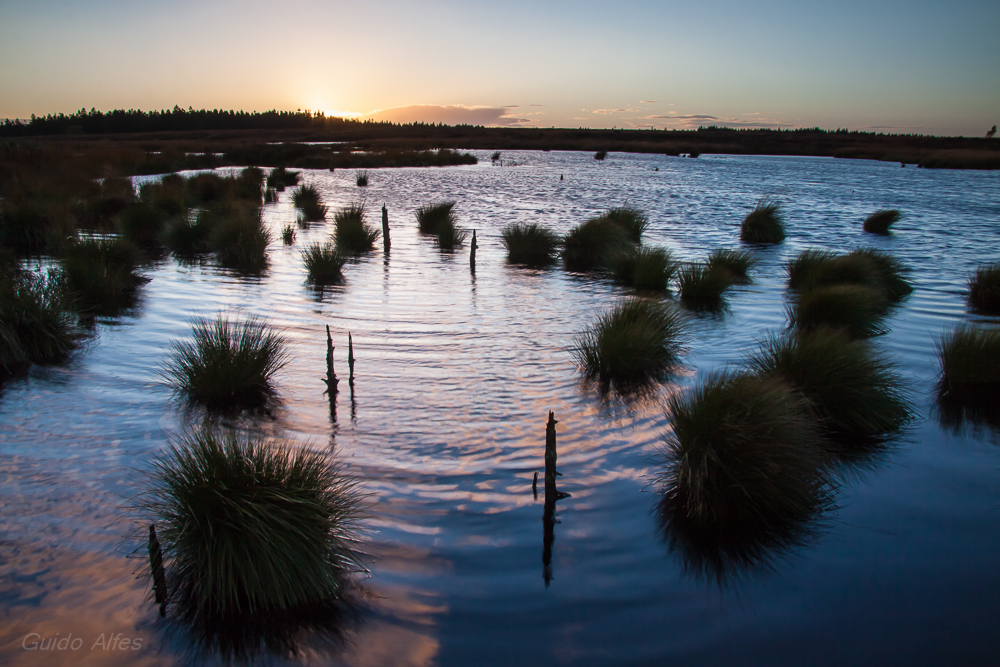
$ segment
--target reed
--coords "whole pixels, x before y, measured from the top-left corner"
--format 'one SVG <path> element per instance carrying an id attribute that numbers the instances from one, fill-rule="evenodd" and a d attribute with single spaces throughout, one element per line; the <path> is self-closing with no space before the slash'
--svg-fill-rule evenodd
<path id="1" fill-rule="evenodd" d="M 863 230 L 867 232 L 885 235 L 889 234 L 889 227 L 900 219 L 901 215 L 899 211 L 894 209 L 880 209 L 865 218 L 863 222 Z"/>
<path id="2" fill-rule="evenodd" d="M 15 267 L 0 272 L 0 337 L 3 343 L 0 353 L 0 376 L 25 372 L 28 363 L 46 364 L 63 362 L 78 344 L 79 336 L 65 296 L 61 275 L 55 271 L 46 272 L 21 270 Z"/>
<path id="3" fill-rule="evenodd" d="M 441 251 L 448 252 L 452 251 L 464 243 L 468 235 L 468 231 L 456 226 L 451 218 L 447 218 L 437 226 L 436 237 L 436 241 L 438 246 Z"/>
<path id="4" fill-rule="evenodd" d="M 851 338 L 866 338 L 887 333 L 882 322 L 888 303 L 884 295 L 877 289 L 861 285 L 837 284 L 828 286 L 816 287 L 801 293 L 787 311 L 791 326 L 803 331 L 826 327 L 842 331 Z"/>
<path id="5" fill-rule="evenodd" d="M 299 172 L 289 171 L 283 167 L 276 167 L 269 172 L 266 181 L 266 187 L 274 189 L 279 192 L 283 191 L 287 187 L 293 187 L 299 184 L 301 176 Z"/>
<path id="6" fill-rule="evenodd" d="M 1000 263 L 979 266 L 974 273 L 968 280 L 968 288 L 967 301 L 970 308 L 983 314 L 994 315 L 1000 314 Z"/>
<path id="7" fill-rule="evenodd" d="M 321 203 L 318 190 L 312 186 L 303 185 L 294 192 L 292 197 L 294 206 L 302 211 L 303 219 L 307 222 L 315 222 L 325 220 L 329 208 Z"/>
<path id="8" fill-rule="evenodd" d="M 130 242 L 119 237 L 90 237 L 76 240 L 65 247 L 62 257 L 62 264 L 66 289 L 80 309 L 99 315 L 115 315 L 134 304 L 138 287 L 149 280 L 138 273 L 141 256 L 139 249 Z"/>
<path id="9" fill-rule="evenodd" d="M 686 308 L 697 311 L 719 311 L 725 306 L 724 293 L 733 283 L 732 273 L 726 269 L 704 263 L 692 263 L 684 266 L 678 270 L 677 275 L 679 294 L 682 305 Z"/>
<path id="10" fill-rule="evenodd" d="M 558 253 L 562 241 L 555 232 L 536 223 L 513 223 L 501 229 L 501 241 L 507 252 L 507 261 L 513 264 L 522 264 L 530 266 L 543 266 L 553 262 Z"/>
<path id="11" fill-rule="evenodd" d="M 347 255 L 357 255 L 374 250 L 376 242 L 381 236 L 381 230 L 366 222 L 364 218 L 365 212 L 365 204 L 351 204 L 338 210 L 334 215 L 335 228 L 334 233 L 334 240 L 339 251 Z"/>
<path id="12" fill-rule="evenodd" d="M 627 252 L 632 245 L 629 235 L 623 228 L 604 217 L 594 217 L 572 229 L 564 239 L 563 259 L 567 269 L 573 271 L 587 271 L 607 266 L 615 256 Z"/>
<path id="13" fill-rule="evenodd" d="M 192 341 L 177 342 L 173 345 L 171 358 L 166 362 L 162 374 L 164 380 L 190 401 L 215 409 L 229 409 L 261 406 L 273 393 L 273 377 L 288 361 L 284 338 L 264 320 L 256 316 L 237 321 L 221 313 L 213 319 L 198 319 L 194 324 Z"/>
<path id="14" fill-rule="evenodd" d="M 602 217 L 624 229 L 630 239 L 633 243 L 640 244 L 642 240 L 642 236 L 649 226 L 649 219 L 646 213 L 636 208 L 627 206 L 614 207 L 605 212 Z"/>
<path id="15" fill-rule="evenodd" d="M 418 223 L 418 229 L 420 233 L 429 234 L 436 234 L 439 226 L 449 221 L 454 225 L 454 218 L 453 209 L 457 202 L 453 201 L 425 205 L 418 208 L 416 212 L 416 216 Z"/>
<path id="16" fill-rule="evenodd" d="M 342 268 L 346 261 L 346 256 L 340 252 L 336 245 L 329 243 L 325 244 L 315 243 L 307 247 L 302 253 L 303 262 L 306 269 L 309 282 L 316 285 L 326 285 L 339 284 L 343 282 Z"/>
<path id="17" fill-rule="evenodd" d="M 245 167 L 235 179 L 233 188 L 234 196 L 238 199 L 257 204 L 260 204 L 264 189 L 264 171 L 257 167 Z"/>
<path id="18" fill-rule="evenodd" d="M 198 254 L 211 252 L 211 239 L 219 219 L 216 212 L 207 210 L 200 210 L 193 219 L 187 214 L 175 217 L 166 224 L 163 234 L 163 241 L 167 248 L 177 256 L 188 257 Z"/>
<path id="19" fill-rule="evenodd" d="M 204 428 L 183 433 L 152 464 L 146 491 L 138 501 L 145 520 L 155 524 L 164 557 L 171 608 L 179 619 L 195 626 L 252 623 L 264 617 L 277 624 L 302 611 L 313 610 L 341 599 L 348 590 L 350 574 L 363 568 L 357 549 L 361 495 L 357 484 L 328 453 L 311 450 L 283 439 L 219 428 Z"/>
<path id="20" fill-rule="evenodd" d="M 718 249 L 710 253 L 706 263 L 710 268 L 728 272 L 732 284 L 747 284 L 751 282 L 750 271 L 761 261 L 748 251 L 729 249 Z"/>
<path id="21" fill-rule="evenodd" d="M 607 158 L 607 151 L 603 150 L 602 150 L 595 152 L 594 158 L 595 160 L 602 161 Z"/>
<path id="22" fill-rule="evenodd" d="M 211 235 L 211 246 L 220 265 L 241 272 L 253 274 L 263 272 L 267 266 L 267 248 L 272 239 L 270 230 L 265 226 L 259 206 L 245 205 L 234 205 L 221 212 L 218 222 L 214 223 Z"/>
<path id="23" fill-rule="evenodd" d="M 365 169 L 360 171 L 356 172 L 355 177 L 357 187 L 364 187 L 368 186 L 369 182 L 369 174 Z"/>
<path id="24" fill-rule="evenodd" d="M 664 375 L 678 361 L 682 339 L 687 331 L 682 313 L 665 304 L 651 299 L 631 298 L 619 302 L 609 311 L 601 316 L 577 338 L 572 349 L 573 354 L 588 376 L 599 379 L 603 383 L 613 383 L 621 387 L 641 384 Z"/>
<path id="25" fill-rule="evenodd" d="M 897 431 L 913 418 L 914 412 L 906 396 L 903 380 L 892 363 L 867 343 L 850 339 L 842 333 L 823 328 L 799 335 L 770 336 L 763 341 L 759 350 L 750 354 L 745 361 L 745 366 L 757 376 L 782 380 L 804 395 L 825 429 L 843 435 L 862 437 L 879 437 Z"/>
<path id="26" fill-rule="evenodd" d="M 610 259 L 608 267 L 609 272 L 616 282 L 641 290 L 658 291 L 667 291 L 670 282 L 678 269 L 678 265 L 669 251 L 665 249 L 634 246 Z"/>
<path id="27" fill-rule="evenodd" d="M 290 245 L 294 244 L 295 239 L 296 235 L 296 228 L 291 225 L 284 225 L 281 231 L 281 235 L 282 241 L 284 245 Z"/>
<path id="28" fill-rule="evenodd" d="M 779 202 L 769 197 L 764 197 L 759 200 L 751 211 L 747 214 L 742 222 L 740 238 L 745 243 L 775 244 L 782 242 L 785 237 L 785 231 L 782 211 Z"/>

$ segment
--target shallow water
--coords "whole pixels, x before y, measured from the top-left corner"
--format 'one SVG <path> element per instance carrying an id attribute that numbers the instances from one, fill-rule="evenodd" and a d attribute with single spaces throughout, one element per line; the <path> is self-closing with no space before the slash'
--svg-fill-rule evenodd
<path id="1" fill-rule="evenodd" d="M 614 154 L 602 164 L 581 153 L 505 152 L 518 166 L 494 167 L 482 151 L 476 167 L 371 170 L 371 186 L 356 188 L 353 171 L 304 171 L 332 209 L 364 197 L 374 224 L 385 201 L 392 229 L 392 256 L 377 252 L 345 268 L 346 284 L 319 293 L 305 285 L 299 248 L 330 233 L 331 224 L 299 230 L 295 246 L 272 245 L 270 269 L 261 279 L 240 278 L 212 267 L 164 261 L 150 268 L 140 307 L 130 316 L 98 322 L 94 340 L 63 367 L 39 368 L 0 389 L 0 526 L 0 662 L 15 665 L 184 663 L 184 642 L 166 637 L 127 552 L 137 544 L 123 539 L 134 527 L 124 507 L 141 488 L 143 468 L 192 417 L 157 375 L 172 342 L 190 335 L 191 318 L 225 309 L 265 315 L 289 338 L 292 361 L 278 376 L 279 406 L 260 424 L 317 448 L 333 447 L 370 493 L 367 540 L 373 602 L 342 654 L 311 656 L 317 664 L 742 664 L 984 664 L 996 661 L 1000 591 L 999 435 L 988 430 L 953 433 L 939 428 L 932 401 L 937 336 L 970 316 L 964 305 L 965 278 L 979 262 L 996 261 L 1000 240 L 1000 179 L 996 173 L 913 169 L 875 162 L 811 158 L 706 156 L 696 159 Z M 689 385 L 698 375 L 737 361 L 766 333 L 785 327 L 784 263 L 806 247 L 886 249 L 910 265 L 915 292 L 887 321 L 892 331 L 875 342 L 901 364 L 921 416 L 880 460 L 840 475 L 836 503 L 805 546 L 777 556 L 768 569 L 739 573 L 722 585 L 692 574 L 659 535 L 655 516 L 658 461 L 665 421 L 657 396 L 632 404 L 605 401 L 582 380 L 568 349 L 579 331 L 626 290 L 556 269 L 528 270 L 506 266 L 498 231 L 510 222 L 540 222 L 564 233 L 590 215 L 626 202 L 650 213 L 647 243 L 666 245 L 682 259 L 701 259 L 713 248 L 738 246 L 738 222 L 764 193 L 784 201 L 790 237 L 779 247 L 762 249 L 753 284 L 733 289 L 722 316 L 693 318 L 681 376 L 665 392 Z M 479 230 L 478 271 L 469 271 L 467 249 L 445 256 L 417 233 L 413 213 L 419 205 L 454 198 L 460 225 Z M 558 503 L 549 584 L 543 576 L 543 502 L 531 495 L 532 474 L 543 469 L 545 418 L 550 409 L 558 420 L 560 489 L 572 495 Z M 358 362 L 354 398 L 342 380 L 334 422 L 323 391 L 326 324 L 333 331 L 339 375 L 345 377 L 347 333 L 352 332 Z M 881 206 L 905 212 L 890 238 L 863 234 L 860 219 Z M 28 635 L 83 638 L 79 651 L 25 651 Z M 276 233 L 295 218 L 290 189 L 264 213 Z M 109 635 L 142 639 L 139 650 L 110 648 Z"/>

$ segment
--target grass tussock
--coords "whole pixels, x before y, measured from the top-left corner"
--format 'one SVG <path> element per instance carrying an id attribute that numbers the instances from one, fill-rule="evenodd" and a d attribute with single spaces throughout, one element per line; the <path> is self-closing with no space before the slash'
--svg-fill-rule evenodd
<path id="1" fill-rule="evenodd" d="M 26 371 L 29 363 L 46 364 L 63 362 L 76 346 L 79 339 L 64 291 L 63 281 L 57 272 L 35 272 L 10 267 L 0 271 L 0 378 Z"/>
<path id="2" fill-rule="evenodd" d="M 905 277 L 908 270 L 899 260 L 885 252 L 864 247 L 845 254 L 837 254 L 824 251 L 807 250 L 788 263 L 789 287 L 803 292 L 813 288 L 840 285 L 850 285 L 867 287 L 879 292 L 887 301 L 895 302 L 912 293 L 912 287 Z"/>
<path id="3" fill-rule="evenodd" d="M 886 298 L 879 290 L 863 285 L 838 284 L 834 285 L 817 287 L 802 292 L 788 309 L 790 324 L 803 332 L 825 327 L 841 331 L 852 338 L 866 338 L 886 333 L 882 321 L 888 305 Z"/>
<path id="4" fill-rule="evenodd" d="M 885 235 L 889 233 L 889 227 L 900 219 L 901 215 L 900 211 L 893 209 L 880 209 L 865 218 L 863 222 L 863 230 L 867 232 Z"/>
<path id="5" fill-rule="evenodd" d="M 346 476 L 335 458 L 285 440 L 230 430 L 206 428 L 181 434 L 151 466 L 148 488 L 138 502 L 145 521 L 155 524 L 166 567 L 171 615 L 194 628 L 195 635 L 209 640 L 215 630 L 248 625 L 273 638 L 269 626 L 286 624 L 300 616 L 314 615 L 343 599 L 350 588 L 350 575 L 363 569 L 357 549 L 360 493 L 356 480 Z M 248 638 L 259 645 L 261 634 Z"/>
<path id="6" fill-rule="evenodd" d="M 264 203 L 276 203 L 279 199 L 278 191 L 272 187 L 267 187 L 264 192 Z"/>
<path id="7" fill-rule="evenodd" d="M 294 206 L 301 210 L 303 218 L 306 222 L 315 222 L 325 220 L 329 208 L 321 203 L 318 190 L 312 186 L 303 185 L 294 192 L 292 197 Z"/>
<path id="8" fill-rule="evenodd" d="M 984 314 L 993 315 L 1000 315 L 1000 263 L 996 264 L 979 266 L 975 272 L 968 280 L 968 291 L 967 300 L 969 305 L 973 310 Z"/>
<path id="9" fill-rule="evenodd" d="M 216 222 L 212 223 L 210 244 L 220 265 L 238 271 L 250 274 L 258 274 L 267 268 L 267 248 L 271 241 L 271 233 L 264 224 L 259 206 L 235 205 L 220 213 Z"/>
<path id="10" fill-rule="evenodd" d="M 725 306 L 724 293 L 733 283 L 732 273 L 727 269 L 705 263 L 692 263 L 682 267 L 677 273 L 679 297 L 683 306 L 691 310 L 700 311 L 719 311 Z"/>
<path id="11" fill-rule="evenodd" d="M 640 244 L 642 240 L 642 236 L 649 226 L 649 219 L 646 213 L 636 208 L 628 206 L 614 207 L 605 212 L 602 216 L 609 221 L 625 230 L 628 236 L 633 243 Z"/>
<path id="12" fill-rule="evenodd" d="M 507 252 L 507 261 L 513 264 L 522 264 L 530 266 L 543 266 L 553 262 L 559 251 L 561 240 L 557 233 L 536 223 L 514 223 L 505 227 L 501 232 L 501 241 Z"/>
<path id="13" fill-rule="evenodd" d="M 369 174 L 365 169 L 360 171 L 356 172 L 355 177 L 357 187 L 364 187 L 368 186 L 369 182 Z"/>
<path id="14" fill-rule="evenodd" d="M 667 291 L 670 282 L 678 269 L 678 265 L 669 251 L 662 248 L 655 248 L 634 246 L 612 258 L 608 265 L 608 271 L 616 282 L 641 290 L 658 291 Z"/>
<path id="15" fill-rule="evenodd" d="M 128 241 L 119 237 L 90 237 L 77 240 L 67 245 L 62 256 L 62 264 L 66 289 L 80 309 L 99 315 L 114 315 L 134 304 L 138 287 L 149 280 L 138 273 L 141 253 L 137 247 Z"/>
<path id="16" fill-rule="evenodd" d="M 740 240 L 747 243 L 772 244 L 781 243 L 785 238 L 785 232 L 783 216 L 780 203 L 769 197 L 764 197 L 759 200 L 751 211 L 746 215 L 741 224 Z"/>
<path id="17" fill-rule="evenodd" d="M 264 320 L 254 316 L 239 321 L 221 313 L 213 319 L 199 319 L 194 323 L 193 340 L 175 343 L 172 354 L 163 371 L 163 378 L 190 401 L 215 409 L 228 409 L 261 406 L 273 394 L 272 377 L 288 362 L 284 338 Z"/>
<path id="18" fill-rule="evenodd" d="M 342 268 L 346 261 L 346 256 L 341 253 L 335 245 L 330 243 L 325 244 L 315 243 L 307 247 L 302 253 L 303 263 L 306 269 L 309 282 L 316 285 L 328 285 L 339 284 L 343 282 Z"/>
<path id="19" fill-rule="evenodd" d="M 266 188 L 271 188 L 278 192 L 284 191 L 285 187 L 293 187 L 299 184 L 301 176 L 299 172 L 290 171 L 283 167 L 276 167 L 269 172 L 266 181 Z"/>
<path id="20" fill-rule="evenodd" d="M 334 215 L 334 240 L 339 251 L 348 255 L 359 255 L 374 250 L 376 242 L 381 236 L 381 230 L 365 221 L 365 204 L 351 204 L 338 210 Z"/>
<path id="21" fill-rule="evenodd" d="M 435 204 L 431 204 L 419 207 L 416 212 L 419 233 L 428 234 L 436 234 L 440 225 L 450 222 L 454 225 L 454 215 L 453 210 L 456 204 L 454 201 L 448 201 Z"/>
<path id="22" fill-rule="evenodd" d="M 638 385 L 661 376 L 677 363 L 682 340 L 686 329 L 683 315 L 674 308 L 655 300 L 632 298 L 621 301 L 589 327 L 577 339 L 573 348 L 574 355 L 589 377 L 597 378 L 603 383 L 612 383 L 620 387 Z"/>
<path id="23" fill-rule="evenodd" d="M 760 377 L 782 380 L 804 395 L 809 401 L 810 407 L 826 430 L 842 435 L 862 437 L 878 437 L 900 430 L 913 416 L 913 409 L 906 397 L 903 380 L 892 364 L 867 343 L 850 339 L 842 333 L 827 329 L 820 329 L 797 335 L 772 336 L 764 340 L 760 349 L 747 357 L 745 366 Z"/>
<path id="24" fill-rule="evenodd" d="M 70 208 L 58 201 L 50 201 L 39 198 L 19 202 L 0 198 L 0 247 L 8 248 L 20 256 L 29 256 L 55 253 L 76 230 Z"/>
<path id="25" fill-rule="evenodd" d="M 718 249 L 709 254 L 707 265 L 711 268 L 730 273 L 730 279 L 733 284 L 747 284 L 751 283 L 750 272 L 761 261 L 748 251 L 729 249 Z"/>
<path id="26" fill-rule="evenodd" d="M 627 252 L 633 244 L 627 231 L 607 218 L 600 216 L 588 220 L 572 229 L 564 239 L 563 258 L 566 268 L 572 271 L 588 271 L 607 266 L 615 256 Z"/>
<path id="27" fill-rule="evenodd" d="M 168 222 L 163 233 L 163 241 L 167 248 L 174 254 L 181 257 L 189 257 L 199 254 L 211 252 L 212 248 L 211 243 L 212 234 L 217 225 L 219 217 L 215 211 L 205 210 L 199 210 L 195 216 L 185 215 L 177 217 Z"/>
<path id="28" fill-rule="evenodd" d="M 942 394 L 972 396 L 978 393 L 989 394 L 1000 397 L 1000 329 L 980 326 L 960 325 L 952 333 L 941 338 L 938 342 L 937 347 L 941 370 L 940 388 Z"/>
<path id="29" fill-rule="evenodd" d="M 284 245 L 290 245 L 294 244 L 296 235 L 296 228 L 291 225 L 284 225 L 281 231 L 281 235 L 282 241 Z"/>
<path id="30" fill-rule="evenodd" d="M 468 236 L 468 231 L 455 225 L 453 219 L 449 217 L 438 225 L 436 232 L 436 241 L 438 246 L 441 251 L 448 252 L 452 251 L 462 245 Z"/>
<path id="31" fill-rule="evenodd" d="M 163 210 L 144 202 L 140 202 L 125 208 L 117 218 L 118 231 L 123 237 L 140 248 L 149 249 L 157 248 L 161 245 L 167 221 L 167 215 Z"/>

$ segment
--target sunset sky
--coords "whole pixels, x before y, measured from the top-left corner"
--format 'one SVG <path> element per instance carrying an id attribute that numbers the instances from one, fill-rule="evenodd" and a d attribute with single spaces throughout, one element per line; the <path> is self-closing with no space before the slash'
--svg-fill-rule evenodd
<path id="1" fill-rule="evenodd" d="M 613 2 L 576 1 L 376 0 L 365 2 L 298 0 L 265 3 L 254 0 L 0 0 L 0 119 L 88 109 L 194 107 L 254 110 L 306 109 L 394 120 L 524 126 L 682 128 L 714 124 L 736 127 L 837 127 L 894 132 L 980 136 L 1000 120 L 1000 3 L 995 0 L 839 2 L 835 3 L 639 0 Z"/>

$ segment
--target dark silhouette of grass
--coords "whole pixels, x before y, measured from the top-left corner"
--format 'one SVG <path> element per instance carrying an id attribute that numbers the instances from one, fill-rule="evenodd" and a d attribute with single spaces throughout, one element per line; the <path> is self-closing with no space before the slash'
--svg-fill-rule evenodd
<path id="1" fill-rule="evenodd" d="M 117 218 L 118 229 L 123 237 L 140 248 L 151 249 L 159 247 L 161 243 L 167 221 L 166 215 L 161 209 L 144 202 L 140 202 L 125 208 Z"/>
<path id="2" fill-rule="evenodd" d="M 663 376 L 677 363 L 682 339 L 686 329 L 683 315 L 675 309 L 663 303 L 651 299 L 631 298 L 618 303 L 577 337 L 572 350 L 578 362 L 584 369 L 587 376 L 623 388 L 640 385 Z"/>
<path id="3" fill-rule="evenodd" d="M 242 205 L 233 205 L 220 213 L 219 221 L 214 223 L 211 235 L 211 246 L 220 265 L 241 272 L 253 274 L 263 272 L 267 266 L 267 248 L 271 240 L 271 233 L 263 223 L 260 206 Z"/>
<path id="4" fill-rule="evenodd" d="M 733 275 L 728 269 L 703 263 L 692 263 L 684 266 L 677 271 L 678 289 L 681 303 L 686 308 L 697 311 L 717 311 L 722 309 L 725 303 L 724 298 L 724 293 L 734 282 Z"/>
<path id="5" fill-rule="evenodd" d="M 463 243 L 468 236 L 468 231 L 458 227 L 454 223 L 453 218 L 449 216 L 439 223 L 436 230 L 436 241 L 440 250 L 447 252 L 452 251 Z"/>
<path id="6" fill-rule="evenodd" d="M 341 253 L 334 244 L 329 243 L 325 244 L 315 243 L 306 248 L 302 253 L 303 262 L 307 272 L 309 282 L 318 285 L 326 285 L 339 284 L 343 282 L 342 268 L 346 261 L 346 256 Z"/>
<path id="7" fill-rule="evenodd" d="M 303 185 L 294 192 L 292 197 L 294 206 L 301 210 L 304 220 L 308 222 L 324 221 L 329 208 L 321 203 L 318 191 L 315 187 L 311 186 Z"/>
<path id="8" fill-rule="evenodd" d="M 783 380 L 804 395 L 825 428 L 838 434 L 867 438 L 882 436 L 897 431 L 913 418 L 913 409 L 906 396 L 902 378 L 891 363 L 868 343 L 853 340 L 840 332 L 822 328 L 798 335 L 771 336 L 764 340 L 759 350 L 749 355 L 745 361 L 747 368 L 758 376 Z"/>
<path id="9" fill-rule="evenodd" d="M 670 428 L 666 437 L 665 464 L 661 479 L 664 491 L 659 511 L 675 532 L 704 553 L 716 552 L 704 564 L 726 565 L 728 561 L 754 562 L 762 549 L 794 543 L 802 525 L 818 516 L 831 505 L 831 489 L 825 477 L 826 462 L 821 435 L 809 410 L 808 401 L 784 382 L 726 371 L 708 376 L 689 392 L 672 394 L 668 400 L 667 416 Z"/>
<path id="10" fill-rule="evenodd" d="M 531 266 L 543 266 L 553 262 L 558 253 L 562 241 L 556 233 L 536 223 L 514 223 L 505 227 L 501 232 L 501 241 L 507 251 L 507 261 L 514 264 L 523 264 Z"/>
<path id="11" fill-rule="evenodd" d="M 266 187 L 264 193 L 264 203 L 274 203 L 278 201 L 279 197 L 278 192 L 275 188 L 271 187 Z"/>
<path id="12" fill-rule="evenodd" d="M 789 287 L 803 291 L 818 287 L 838 285 L 851 285 L 868 287 L 881 293 L 884 298 L 893 303 L 912 293 L 912 287 L 904 277 L 907 270 L 897 259 L 881 251 L 865 248 L 841 255 L 823 251 L 807 250 L 789 263 Z"/>
<path id="13" fill-rule="evenodd" d="M 862 285 L 842 284 L 815 287 L 802 292 L 788 310 L 788 315 L 791 325 L 806 332 L 823 326 L 842 331 L 851 338 L 865 338 L 886 333 L 881 321 L 889 304 L 883 293 L 874 288 Z"/>
<path id="14" fill-rule="evenodd" d="M 731 249 L 719 249 L 711 252 L 706 263 L 710 268 L 725 271 L 730 274 L 730 281 L 734 284 L 747 284 L 751 282 L 749 272 L 759 263 L 759 259 L 749 252 Z"/>
<path id="15" fill-rule="evenodd" d="M 747 214 L 742 222 L 740 237 L 742 241 L 747 243 L 776 244 L 782 242 L 785 237 L 784 222 L 780 204 L 772 198 L 764 197 L 757 202 L 753 210 Z"/>
<path id="16" fill-rule="evenodd" d="M 296 234 L 296 230 L 294 226 L 290 225 L 286 225 L 282 227 L 281 234 L 282 241 L 284 245 L 290 245 L 294 244 Z"/>
<path id="17" fill-rule="evenodd" d="M 229 409 L 261 406 L 273 393 L 273 375 L 288 362 L 284 338 L 262 319 L 254 316 L 241 320 L 233 320 L 227 315 L 219 313 L 214 319 L 198 319 L 194 324 L 193 341 L 175 342 L 171 356 L 161 374 L 167 382 L 190 401 L 215 409 Z"/>
<path id="18" fill-rule="evenodd" d="M 127 240 L 117 237 L 91 238 L 79 239 L 67 245 L 63 252 L 62 261 L 66 289 L 80 309 L 99 315 L 115 315 L 134 304 L 137 288 L 149 280 L 138 273 L 141 254 L 138 248 Z"/>
<path id="19" fill-rule="evenodd" d="M 431 204 L 419 207 L 416 212 L 416 216 L 420 233 L 429 234 L 436 234 L 439 226 L 444 223 L 449 221 L 454 225 L 454 218 L 453 209 L 456 203 L 452 201 Z"/>
<path id="20" fill-rule="evenodd" d="M 600 150 L 595 153 L 594 158 L 595 160 L 602 161 L 607 158 L 607 151 L 605 150 Z"/>
<path id="21" fill-rule="evenodd" d="M 974 273 L 968 280 L 968 291 L 967 300 L 970 308 L 977 312 L 990 315 L 1000 315 L 1000 263 L 979 266 Z"/>
<path id="22" fill-rule="evenodd" d="M 301 176 L 299 172 L 289 171 L 282 167 L 276 167 L 269 172 L 266 181 L 266 187 L 274 189 L 279 192 L 283 191 L 287 187 L 293 187 L 299 184 Z"/>
<path id="23" fill-rule="evenodd" d="M 21 270 L 15 266 L 0 269 L 0 379 L 7 375 L 25 372 L 29 363 L 46 364 L 63 362 L 76 346 L 79 338 L 59 274 L 52 271 L 46 273 Z"/>
<path id="24" fill-rule="evenodd" d="M 366 187 L 369 183 L 369 175 L 366 170 L 363 170 L 356 172 L 355 177 L 356 181 L 356 185 L 360 187 Z"/>
<path id="25" fill-rule="evenodd" d="M 962 397 L 972 397 L 978 394 L 990 394 L 1000 398 L 1000 329 L 980 326 L 960 325 L 948 335 L 942 337 L 937 344 L 938 355 L 941 367 L 941 376 L 939 388 L 941 396 Z"/>
<path id="26" fill-rule="evenodd" d="M 640 245 L 643 233 L 649 228 L 649 219 L 645 212 L 633 207 L 624 206 L 622 207 L 613 207 L 604 213 L 603 217 L 625 230 L 632 242 Z"/>
<path id="27" fill-rule="evenodd" d="M 143 203 L 158 209 L 167 217 L 185 215 L 188 208 L 188 204 L 186 192 L 186 179 L 176 174 L 167 174 L 159 182 L 151 181 L 142 184 L 139 189 L 139 200 Z"/>
<path id="28" fill-rule="evenodd" d="M 74 225 L 69 207 L 56 201 L 48 201 L 41 197 L 19 202 L 0 198 L 0 246 L 8 248 L 21 256 L 48 254 L 54 254 L 74 231 Z"/>
<path id="29" fill-rule="evenodd" d="M 665 249 L 634 246 L 612 257 L 608 265 L 609 272 L 616 282 L 642 290 L 659 291 L 666 291 L 672 278 L 678 269 L 678 265 L 669 251 Z"/>
<path id="30" fill-rule="evenodd" d="M 901 215 L 899 211 L 894 209 L 881 209 L 866 217 L 863 223 L 863 230 L 867 232 L 885 235 L 889 233 L 889 227 L 900 219 Z"/>
<path id="31" fill-rule="evenodd" d="M 588 220 L 572 229 L 564 240 L 563 257 L 566 268 L 572 271 L 587 271 L 607 266 L 614 256 L 630 250 L 632 242 L 627 231 L 605 217 L 600 216 Z"/>
<path id="32" fill-rule="evenodd" d="M 381 230 L 364 221 L 365 204 L 351 204 L 338 210 L 334 215 L 335 228 L 334 237 L 338 251 L 348 255 L 357 255 L 374 250 L 376 241 L 381 237 Z"/>
<path id="33" fill-rule="evenodd" d="M 188 215 L 176 217 L 167 223 L 163 234 L 163 240 L 168 249 L 177 256 L 188 257 L 198 254 L 211 252 L 211 240 L 214 230 L 218 223 L 218 212 L 207 210 L 200 210 L 192 220 Z"/>
<path id="34" fill-rule="evenodd" d="M 146 492 L 137 501 L 144 521 L 155 524 L 167 568 L 170 616 L 188 626 L 203 648 L 219 651 L 225 659 L 247 660 L 265 648 L 289 655 L 295 653 L 295 631 L 345 621 L 337 607 L 351 594 L 351 575 L 363 569 L 358 547 L 361 493 L 355 480 L 345 475 L 339 463 L 328 455 L 285 440 L 229 430 L 205 428 L 181 434 L 151 466 Z"/>
<path id="35" fill-rule="evenodd" d="M 265 177 L 263 170 L 257 167 L 245 167 L 235 179 L 234 188 L 234 194 L 237 199 L 248 201 L 259 204 L 263 194 Z"/>
<path id="36" fill-rule="evenodd" d="M 136 202 L 136 194 L 130 178 L 118 176 L 107 176 L 93 192 L 87 192 L 74 213 L 80 228 L 104 230 L 112 229 L 114 219 L 128 207 Z"/>

